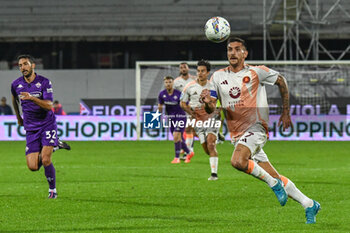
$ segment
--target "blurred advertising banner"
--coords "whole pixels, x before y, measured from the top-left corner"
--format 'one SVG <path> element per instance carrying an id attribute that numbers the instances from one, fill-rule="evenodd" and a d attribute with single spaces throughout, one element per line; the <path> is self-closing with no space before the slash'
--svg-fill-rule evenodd
<path id="1" fill-rule="evenodd" d="M 135 99 L 81 99 L 80 104 L 80 115 L 104 116 L 136 116 L 136 112 Z M 141 114 L 145 111 L 152 111 L 157 109 L 157 99 L 147 99 L 141 107 Z"/>
<path id="2" fill-rule="evenodd" d="M 136 112 L 135 99 L 81 99 L 80 104 L 80 115 L 105 116 L 136 116 Z M 306 103 L 303 104 L 296 101 L 292 97 L 290 106 L 291 112 L 290 110 L 291 115 L 344 115 L 349 114 L 350 108 L 348 104 L 350 100 L 350 98 L 328 98 L 324 103 L 314 101 L 314 104 Z M 143 112 L 154 111 L 157 109 L 158 103 L 157 99 L 152 98 L 152 99 L 141 100 L 142 103 L 141 108 L 141 115 L 143 115 Z M 282 109 L 280 105 L 282 99 L 278 98 L 270 98 L 271 103 L 269 106 L 269 111 L 270 115 L 279 115 Z"/>
<path id="3" fill-rule="evenodd" d="M 57 134 L 60 139 L 71 141 L 101 141 L 136 140 L 136 116 L 57 116 L 58 131 Z M 292 116 L 294 128 L 283 131 L 281 127 L 278 127 L 279 115 L 270 115 L 269 136 L 271 140 L 301 140 L 350 141 L 350 115 L 326 115 Z M 15 116 L 0 116 L 0 141 L 7 141 L 25 140 L 25 132 L 23 127 L 19 127 Z M 151 129 L 147 129 L 142 126 L 141 140 L 172 140 L 169 130 L 169 125 L 161 124 L 161 128 Z M 223 132 L 227 140 L 230 140 L 225 123 L 223 127 Z"/>

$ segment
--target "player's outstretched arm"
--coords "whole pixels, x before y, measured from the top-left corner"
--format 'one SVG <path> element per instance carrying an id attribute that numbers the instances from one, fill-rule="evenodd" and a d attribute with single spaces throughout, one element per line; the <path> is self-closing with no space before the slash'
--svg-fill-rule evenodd
<path id="1" fill-rule="evenodd" d="M 42 108 L 49 111 L 52 109 L 53 105 L 52 101 L 50 100 L 42 100 L 31 95 L 27 92 L 21 92 L 20 94 L 20 98 L 23 100 L 29 100 L 33 102 Z"/>
<path id="2" fill-rule="evenodd" d="M 18 98 L 13 96 L 12 97 L 12 101 L 16 116 L 17 117 L 18 125 L 23 126 L 23 120 L 20 114 L 18 103 Z"/>
<path id="3" fill-rule="evenodd" d="M 278 126 L 280 126 L 282 122 L 283 127 L 283 131 L 288 128 L 293 126 L 290 115 L 290 111 L 289 92 L 286 79 L 282 76 L 278 76 L 278 77 L 275 83 L 279 88 L 282 100 L 282 102 L 283 110 L 280 118 L 278 124 Z"/>

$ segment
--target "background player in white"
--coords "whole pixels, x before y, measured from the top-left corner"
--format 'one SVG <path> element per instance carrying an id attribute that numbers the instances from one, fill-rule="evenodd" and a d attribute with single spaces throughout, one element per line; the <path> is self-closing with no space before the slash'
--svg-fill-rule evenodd
<path id="1" fill-rule="evenodd" d="M 201 92 L 205 89 L 210 90 L 211 88 L 210 83 L 208 79 L 210 72 L 211 66 L 208 61 L 201 60 L 197 64 L 197 80 L 190 83 L 183 90 L 180 103 L 182 108 L 193 118 L 197 121 L 201 121 L 203 122 L 210 119 L 215 120 L 219 120 L 219 115 L 216 111 L 210 114 L 205 111 L 203 102 L 201 102 L 200 97 Z M 211 177 L 207 180 L 217 180 L 218 154 L 216 149 L 216 145 L 217 135 L 220 127 L 200 127 L 202 128 L 196 127 L 194 129 L 196 133 L 205 152 L 210 156 L 209 160 L 211 169 Z M 187 156 L 186 163 L 190 162 L 191 156 Z"/>
<path id="2" fill-rule="evenodd" d="M 195 80 L 196 80 L 196 76 L 190 75 L 189 72 L 189 67 L 187 63 L 186 62 L 182 62 L 181 64 L 180 62 L 179 69 L 180 74 L 174 81 L 174 88 L 179 91 L 182 92 L 185 86 L 189 83 Z M 194 132 L 193 128 L 189 126 L 185 130 L 185 138 L 187 147 L 189 148 L 191 152 L 194 152 L 193 145 Z M 186 159 L 186 157 L 181 158 L 184 159 Z"/>
<path id="3" fill-rule="evenodd" d="M 291 180 L 279 174 L 271 164 L 262 148 L 266 142 L 268 135 L 268 116 L 269 112 L 266 93 L 264 85 L 266 84 L 278 86 L 282 97 L 283 111 L 279 121 L 279 126 L 282 122 L 283 131 L 292 125 L 290 116 L 289 101 L 289 93 L 285 78 L 276 71 L 270 69 L 264 66 L 250 66 L 244 63 L 248 54 L 244 40 L 237 38 L 229 38 L 227 44 L 227 55 L 230 65 L 226 68 L 215 72 L 212 77 L 211 81 L 213 90 L 218 97 L 222 105 L 235 148 L 231 160 L 232 166 L 257 178 L 264 181 L 271 187 L 282 206 L 286 204 L 287 200 L 287 194 L 293 199 L 300 203 L 304 207 L 306 216 L 306 223 L 315 223 L 317 214 L 320 208 L 320 204 L 304 195 L 294 184 Z M 215 102 L 210 96 L 210 91 L 204 90 L 201 95 L 202 99 L 206 104 L 206 111 L 210 113 L 215 109 Z"/>

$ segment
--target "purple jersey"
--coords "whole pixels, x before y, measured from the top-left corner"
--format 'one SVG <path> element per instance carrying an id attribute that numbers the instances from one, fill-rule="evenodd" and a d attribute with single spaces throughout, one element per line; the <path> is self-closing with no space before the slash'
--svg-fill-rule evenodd
<path id="1" fill-rule="evenodd" d="M 172 95 L 169 95 L 166 89 L 163 89 L 159 94 L 158 98 L 159 104 L 164 104 L 165 106 L 166 112 L 169 117 L 174 118 L 186 118 L 186 115 L 184 111 L 180 106 L 180 100 L 181 92 L 175 89 Z"/>
<path id="2" fill-rule="evenodd" d="M 35 131 L 45 127 L 50 124 L 56 124 L 56 118 L 53 111 L 44 109 L 39 106 L 31 101 L 27 100 L 20 100 L 21 105 L 23 114 L 23 121 L 24 127 L 26 131 Z M 53 91 L 51 82 L 46 78 L 37 74 L 33 82 L 29 83 L 26 82 L 23 76 L 20 77 L 12 82 L 11 89 L 12 94 L 16 99 L 20 94 L 22 92 L 28 92 L 33 96 L 43 100 L 48 100 L 53 101 Z"/>

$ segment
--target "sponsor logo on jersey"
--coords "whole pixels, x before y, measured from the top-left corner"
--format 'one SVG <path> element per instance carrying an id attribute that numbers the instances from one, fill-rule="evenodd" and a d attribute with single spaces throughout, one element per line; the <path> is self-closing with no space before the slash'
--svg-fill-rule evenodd
<path id="1" fill-rule="evenodd" d="M 39 82 L 34 85 L 38 88 L 42 87 L 41 86 L 41 82 L 40 84 Z"/>
<path id="2" fill-rule="evenodd" d="M 219 84 L 224 85 L 226 85 L 224 84 L 228 85 L 228 81 L 226 80 L 225 80 Z"/>
<path id="3" fill-rule="evenodd" d="M 48 142 L 54 144 L 56 142 L 52 139 Z"/>
<path id="4" fill-rule="evenodd" d="M 29 149 L 27 146 L 25 149 L 26 153 Z"/>
<path id="5" fill-rule="evenodd" d="M 239 87 L 232 87 L 229 92 L 229 95 L 233 98 L 235 99 L 240 97 L 241 93 L 241 91 Z"/>
<path id="6" fill-rule="evenodd" d="M 53 89 L 51 88 L 47 88 L 47 93 L 53 93 Z"/>
<path id="7" fill-rule="evenodd" d="M 35 97 L 38 98 L 42 96 L 42 92 L 37 91 L 35 92 L 31 92 L 30 95 Z"/>
<path id="8" fill-rule="evenodd" d="M 194 95 L 198 95 L 196 91 L 192 94 Z"/>
<path id="9" fill-rule="evenodd" d="M 23 88 L 23 86 L 24 85 L 20 84 L 16 87 L 19 89 L 19 88 Z"/>

